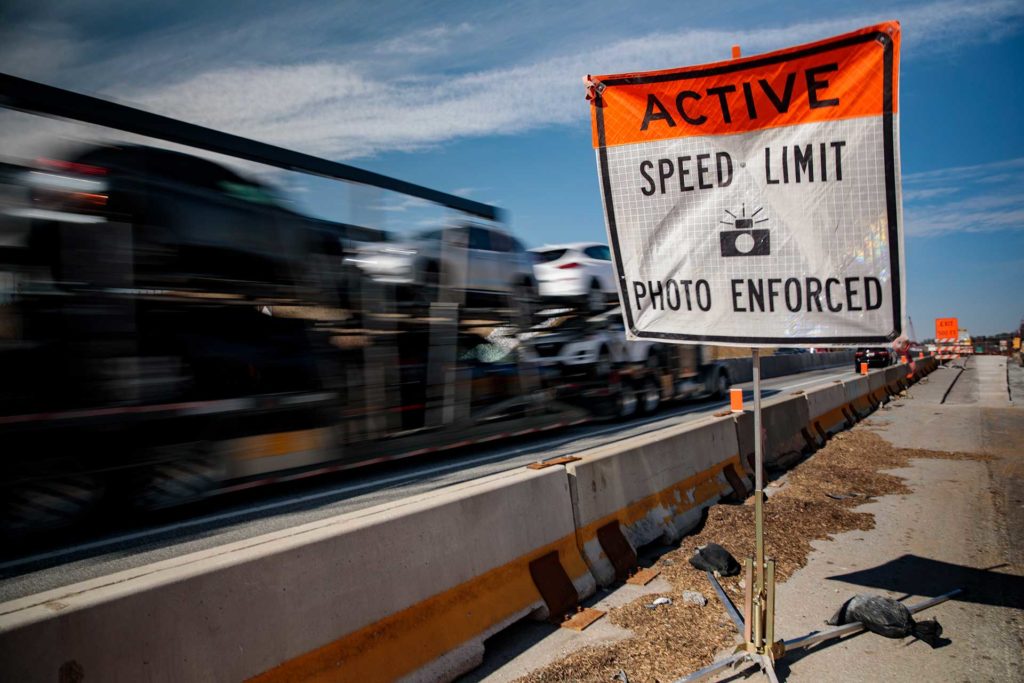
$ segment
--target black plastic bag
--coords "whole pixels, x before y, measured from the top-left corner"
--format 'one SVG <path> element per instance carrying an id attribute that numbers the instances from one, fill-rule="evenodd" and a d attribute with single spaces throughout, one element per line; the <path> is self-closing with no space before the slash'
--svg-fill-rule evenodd
<path id="1" fill-rule="evenodd" d="M 891 598 L 881 596 L 860 594 L 848 599 L 826 623 L 833 626 L 857 622 L 862 623 L 867 630 L 885 637 L 897 639 L 906 637 L 911 635 L 927 643 L 933 648 L 939 645 L 942 628 L 938 621 L 934 619 L 916 622 L 908 608 L 902 603 Z"/>
<path id="2" fill-rule="evenodd" d="M 733 576 L 740 573 L 740 565 L 734 557 L 723 547 L 717 544 L 711 543 L 697 548 L 697 552 L 689 559 L 690 564 L 700 570 L 714 572 L 721 576 Z"/>

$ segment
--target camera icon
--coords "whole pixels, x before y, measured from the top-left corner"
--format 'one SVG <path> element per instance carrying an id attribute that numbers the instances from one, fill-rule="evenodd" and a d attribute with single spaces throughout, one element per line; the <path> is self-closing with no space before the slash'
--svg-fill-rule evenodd
<path id="1" fill-rule="evenodd" d="M 755 223 L 767 222 L 767 218 L 755 221 L 754 216 L 762 209 L 758 209 L 751 217 L 736 217 L 730 213 L 734 222 L 720 221 L 735 228 L 720 233 L 720 241 L 721 255 L 725 257 L 746 256 L 763 256 L 770 255 L 770 230 L 762 228 L 755 228 Z"/>

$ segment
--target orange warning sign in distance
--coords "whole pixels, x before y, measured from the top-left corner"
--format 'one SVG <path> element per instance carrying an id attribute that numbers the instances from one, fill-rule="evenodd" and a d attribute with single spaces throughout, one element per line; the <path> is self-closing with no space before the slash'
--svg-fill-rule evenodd
<path id="1" fill-rule="evenodd" d="M 590 77 L 601 92 L 592 111 L 593 146 L 604 147 L 674 138 L 741 133 L 775 127 L 876 116 L 897 112 L 898 83 L 886 81 L 897 78 L 900 33 L 897 21 L 865 28 L 833 39 L 746 58 L 672 70 Z"/>
<path id="2" fill-rule="evenodd" d="M 958 318 L 940 318 L 935 320 L 935 339 L 957 339 L 959 334 L 958 327 Z"/>

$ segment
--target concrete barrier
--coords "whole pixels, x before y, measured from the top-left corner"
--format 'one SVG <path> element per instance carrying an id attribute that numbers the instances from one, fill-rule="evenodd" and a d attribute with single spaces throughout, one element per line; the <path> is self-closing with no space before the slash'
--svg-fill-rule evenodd
<path id="1" fill-rule="evenodd" d="M 480 663 L 484 638 L 528 614 L 544 615 L 549 594 L 568 593 L 573 601 L 594 591 L 595 584 L 577 550 L 568 479 L 562 466 L 538 471 L 516 470 L 388 504 L 158 563 L 0 605 L 0 680 L 24 682 L 66 680 L 118 682 L 204 680 L 339 680 L 343 681 L 450 680 Z"/>
<path id="2" fill-rule="evenodd" d="M 851 411 L 851 415 L 856 418 L 863 418 L 872 412 L 875 407 L 870 398 L 869 383 L 869 376 L 856 376 L 845 380 L 843 382 L 846 393 L 847 403 Z"/>
<path id="3" fill-rule="evenodd" d="M 805 394 L 808 406 L 808 414 L 813 433 L 823 440 L 849 427 L 850 423 L 848 416 L 849 402 L 844 384 L 840 379 L 828 385 L 809 390 Z"/>
<path id="4" fill-rule="evenodd" d="M 797 459 L 807 450 L 815 445 L 813 435 L 809 432 L 810 420 L 808 402 L 803 391 L 785 395 L 772 397 L 762 401 L 762 425 L 764 432 L 764 464 L 769 467 L 785 467 Z M 737 432 L 740 454 L 749 471 L 753 473 L 754 437 L 754 417 L 752 409 L 734 416 Z"/>
<path id="5" fill-rule="evenodd" d="M 908 386 L 907 377 L 909 370 L 909 364 L 900 363 L 896 365 L 885 369 L 885 381 L 887 390 L 891 396 L 897 394 Z"/>
<path id="6" fill-rule="evenodd" d="M 889 397 L 886 387 L 887 387 L 886 368 L 869 370 L 868 379 L 868 388 L 870 399 L 874 405 L 876 407 L 887 401 Z"/>
<path id="7" fill-rule="evenodd" d="M 629 448 L 614 444 L 584 452 L 581 461 L 567 464 L 579 547 L 597 582 L 604 586 L 623 577 L 635 560 L 635 549 L 655 541 L 674 542 L 697 524 L 704 509 L 737 486 L 745 488 L 737 473 L 740 467 L 735 430 L 731 416 L 675 426 L 633 439 Z"/>

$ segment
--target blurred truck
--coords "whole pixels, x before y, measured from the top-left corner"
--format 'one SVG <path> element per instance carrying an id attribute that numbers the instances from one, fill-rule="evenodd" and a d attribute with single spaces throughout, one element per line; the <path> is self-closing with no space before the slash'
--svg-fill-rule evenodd
<path id="1" fill-rule="evenodd" d="M 204 158 L 141 145 L 95 146 L 60 159 L 39 160 L 32 168 L 7 168 L 8 191 L 0 224 L 0 273 L 7 284 L 0 308 L 0 431 L 5 457 L 0 463 L 0 528 L 11 536 L 80 519 L 101 504 L 154 510 L 208 495 L 605 418 L 655 410 L 663 400 L 709 394 L 722 396 L 730 384 L 726 368 L 703 358 L 701 348 L 626 343 L 620 313 L 596 315 L 571 309 L 545 316 L 535 327 L 517 304 L 518 287 L 504 291 L 509 305 L 486 310 L 414 295 L 366 273 L 353 261 L 390 242 L 378 230 L 319 220 L 298 213 L 271 187 Z"/>

